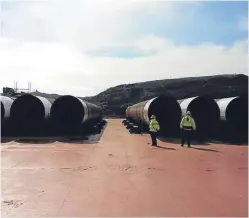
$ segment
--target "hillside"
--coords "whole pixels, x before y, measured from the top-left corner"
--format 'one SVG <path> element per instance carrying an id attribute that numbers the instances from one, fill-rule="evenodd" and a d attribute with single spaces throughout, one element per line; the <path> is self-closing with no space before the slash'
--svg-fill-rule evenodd
<path id="1" fill-rule="evenodd" d="M 164 94 L 168 94 L 173 96 L 177 99 L 181 99 L 195 96 L 200 95 L 210 95 L 216 98 L 221 98 L 239 95 L 240 94 L 247 94 L 248 90 L 248 76 L 244 75 L 220 75 L 218 76 L 196 77 L 189 78 L 171 79 L 161 80 L 130 84 L 128 85 L 120 85 L 109 89 L 95 96 L 91 97 L 83 98 L 103 107 L 106 115 L 124 115 L 125 109 L 130 105 L 137 103 L 137 102 L 150 99 L 164 93 Z"/>
<path id="2" fill-rule="evenodd" d="M 222 75 L 212 76 L 198 77 L 194 77 L 175 79 L 169 79 L 145 82 L 130 84 L 125 84 L 110 88 L 103 92 L 102 92 L 95 96 L 89 97 L 83 97 L 81 98 L 96 104 L 102 107 L 106 116 L 123 116 L 127 107 L 133 104 L 141 101 L 150 99 L 157 96 L 161 94 L 168 94 L 173 96 L 177 99 L 181 99 L 195 96 L 200 95 L 210 95 L 216 98 L 221 98 L 239 95 L 248 93 L 248 76 L 241 74 L 236 75 Z M 37 92 L 32 94 L 48 97 L 56 98 L 60 95 L 41 93 Z"/>

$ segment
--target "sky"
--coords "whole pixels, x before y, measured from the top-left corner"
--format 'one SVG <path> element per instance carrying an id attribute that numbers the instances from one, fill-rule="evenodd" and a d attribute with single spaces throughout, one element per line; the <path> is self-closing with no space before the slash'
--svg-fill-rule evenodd
<path id="1" fill-rule="evenodd" d="M 28 81 L 32 82 L 32 89 L 48 93 L 67 94 L 79 96 L 92 96 L 116 85 L 162 79 L 223 74 L 248 74 L 248 2 L 230 1 L 164 1 L 142 0 L 15 0 L 0 0 L 0 87 L 14 87 L 14 80 L 18 81 L 18 88 L 28 88 Z"/>

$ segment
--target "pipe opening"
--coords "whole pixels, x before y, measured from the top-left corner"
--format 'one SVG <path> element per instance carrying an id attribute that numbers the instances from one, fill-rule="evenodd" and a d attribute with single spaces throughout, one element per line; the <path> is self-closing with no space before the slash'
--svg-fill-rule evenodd
<path id="1" fill-rule="evenodd" d="M 51 115 L 53 120 L 56 124 L 66 126 L 70 126 L 77 125 L 81 123 L 85 114 L 84 108 L 81 102 L 76 97 L 70 96 L 62 96 L 57 99 L 56 99 L 51 108 Z"/>
<path id="2" fill-rule="evenodd" d="M 168 96 L 159 96 L 159 97 L 152 101 L 152 102 L 149 107 L 148 114 L 149 118 L 153 115 L 155 115 L 157 120 L 158 121 L 160 125 L 161 131 L 165 131 L 172 132 L 176 130 L 179 126 L 180 121 L 181 117 L 181 110 L 180 106 L 176 100 L 172 97 Z"/>
<path id="3" fill-rule="evenodd" d="M 42 122 L 43 122 L 45 115 L 45 109 L 43 104 L 37 97 L 30 95 L 26 94 L 28 95 L 23 95 L 17 98 L 13 103 L 11 109 L 11 119 L 12 119 L 17 123 L 24 125 L 30 125 L 32 124 L 36 125 Z"/>
<path id="4" fill-rule="evenodd" d="M 4 105 L 1 101 L 1 124 L 3 122 L 5 114 L 5 110 Z"/>
<path id="5" fill-rule="evenodd" d="M 240 97 L 233 99 L 227 107 L 226 112 L 226 118 L 229 124 L 237 128 L 243 128 L 243 129 L 247 128 L 248 124 L 248 98 L 244 96 L 242 97 Z"/>
<path id="6" fill-rule="evenodd" d="M 190 111 L 192 115 L 195 120 L 198 133 L 199 132 L 203 132 L 209 133 L 214 132 L 217 127 L 218 127 L 220 112 L 219 108 L 217 104 L 214 100 L 213 98 L 205 97 L 198 97 L 192 101 L 189 105 L 187 109 L 188 110 Z"/>

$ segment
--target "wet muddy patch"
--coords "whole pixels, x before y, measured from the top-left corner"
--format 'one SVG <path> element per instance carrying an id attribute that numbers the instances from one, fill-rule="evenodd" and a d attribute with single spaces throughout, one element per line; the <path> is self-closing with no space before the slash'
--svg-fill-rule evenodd
<path id="1" fill-rule="evenodd" d="M 94 171 L 98 168 L 95 166 L 80 166 L 82 167 L 78 167 L 77 170 L 78 171 Z"/>
<path id="2" fill-rule="evenodd" d="M 160 168 L 150 167 L 146 168 L 149 170 L 156 171 L 164 171 L 164 169 Z"/>
<path id="3" fill-rule="evenodd" d="M 138 170 L 136 166 L 128 165 L 120 165 L 116 166 L 107 166 L 108 170 L 113 171 L 111 172 L 115 172 L 130 173 L 134 173 L 138 172 Z"/>
<path id="4" fill-rule="evenodd" d="M 17 208 L 21 206 L 22 205 L 24 204 L 19 200 L 4 200 L 6 201 L 2 201 L 3 206 L 12 207 Z"/>

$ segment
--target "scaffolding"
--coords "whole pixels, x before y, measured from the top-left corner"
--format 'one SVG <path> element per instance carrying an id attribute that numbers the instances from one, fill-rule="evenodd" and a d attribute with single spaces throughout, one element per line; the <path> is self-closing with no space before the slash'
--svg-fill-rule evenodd
<path id="1" fill-rule="evenodd" d="M 30 94 L 32 92 L 31 89 L 31 82 L 28 82 L 28 88 L 19 88 L 18 85 L 17 81 L 14 81 L 14 88 L 4 87 L 3 88 L 3 95 L 6 96 L 17 96 L 25 94 Z"/>
<path id="2" fill-rule="evenodd" d="M 30 94 L 31 92 L 31 82 L 28 82 L 28 88 L 18 88 L 18 84 L 17 81 L 14 81 L 14 92 L 18 94 L 19 93 L 24 93 L 22 92 Z"/>

